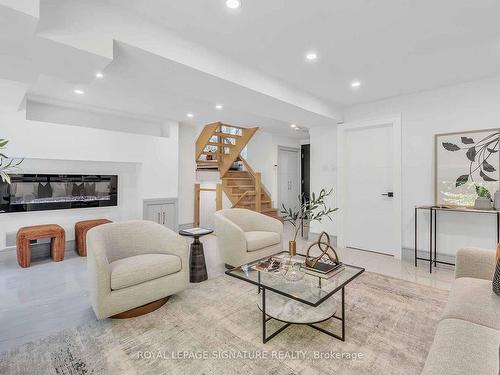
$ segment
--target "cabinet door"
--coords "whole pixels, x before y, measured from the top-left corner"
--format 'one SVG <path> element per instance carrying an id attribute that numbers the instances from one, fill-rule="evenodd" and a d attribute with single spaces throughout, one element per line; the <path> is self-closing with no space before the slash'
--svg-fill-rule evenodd
<path id="1" fill-rule="evenodd" d="M 162 211 L 162 205 L 158 204 L 147 205 L 146 211 L 145 220 L 147 220 L 155 222 L 159 224 L 162 224 L 163 220 Z"/>
<path id="2" fill-rule="evenodd" d="M 151 200 L 145 200 L 144 203 L 143 217 L 145 221 L 146 220 L 152 221 L 162 225 L 174 231 L 178 231 L 177 214 L 177 204 L 175 200 L 169 199 L 153 199 Z"/>
<path id="3" fill-rule="evenodd" d="M 166 204 L 162 206 L 161 210 L 162 224 L 165 226 L 175 231 L 177 230 L 175 220 L 175 206 L 172 204 Z"/>

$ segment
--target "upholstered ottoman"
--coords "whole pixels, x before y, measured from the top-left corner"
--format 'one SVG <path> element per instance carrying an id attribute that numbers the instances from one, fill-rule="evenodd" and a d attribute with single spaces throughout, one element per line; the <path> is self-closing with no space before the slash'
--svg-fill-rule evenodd
<path id="1" fill-rule="evenodd" d="M 89 220 L 77 222 L 75 226 L 76 250 L 79 256 L 87 256 L 86 240 L 86 236 L 88 231 L 92 228 L 104 224 L 111 223 L 112 221 L 105 219 L 97 219 L 93 220 Z"/>
<path id="2" fill-rule="evenodd" d="M 20 228 L 17 233 L 17 259 L 20 266 L 26 268 L 30 266 L 31 262 L 31 255 L 30 240 L 34 240 L 44 238 L 51 238 L 51 259 L 56 262 L 64 260 L 65 242 L 65 231 L 61 226 L 54 224 L 44 225 L 32 226 Z"/>

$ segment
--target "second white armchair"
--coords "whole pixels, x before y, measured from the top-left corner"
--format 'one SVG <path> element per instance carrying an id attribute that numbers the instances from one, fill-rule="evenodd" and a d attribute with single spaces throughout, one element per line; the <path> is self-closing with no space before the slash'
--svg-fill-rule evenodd
<path id="1" fill-rule="evenodd" d="M 283 250 L 282 239 L 283 241 L 283 223 L 276 219 L 251 210 L 238 208 L 220 210 L 215 213 L 215 227 L 218 250 L 221 252 L 223 260 L 227 267 L 230 266 L 236 267 L 276 253 Z"/>

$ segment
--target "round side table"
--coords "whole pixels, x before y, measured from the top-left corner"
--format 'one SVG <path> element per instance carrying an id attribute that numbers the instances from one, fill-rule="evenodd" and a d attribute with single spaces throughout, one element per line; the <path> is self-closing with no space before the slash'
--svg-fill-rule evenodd
<path id="1" fill-rule="evenodd" d="M 207 280 L 208 278 L 203 245 L 199 239 L 202 236 L 207 235 L 213 233 L 213 230 L 209 229 L 201 228 L 197 228 L 197 230 L 192 232 L 188 229 L 179 231 L 179 234 L 183 236 L 192 237 L 194 239 L 190 247 L 190 283 L 198 283 Z"/>

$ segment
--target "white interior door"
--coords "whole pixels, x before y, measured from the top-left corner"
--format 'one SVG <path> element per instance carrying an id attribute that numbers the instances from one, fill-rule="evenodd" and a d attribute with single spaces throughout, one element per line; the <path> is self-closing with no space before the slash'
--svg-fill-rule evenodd
<path id="1" fill-rule="evenodd" d="M 401 209 L 400 188 L 401 174 L 400 125 L 393 122 L 384 122 L 367 126 L 351 127 L 346 124 L 341 134 L 342 151 L 341 184 L 342 246 L 384 253 L 400 257 L 401 251 Z"/>
<path id="2" fill-rule="evenodd" d="M 279 148 L 278 161 L 279 200 L 279 208 L 283 204 L 288 208 L 292 208 L 298 204 L 298 197 L 300 189 L 299 187 L 300 179 L 300 154 L 298 149 Z"/>

